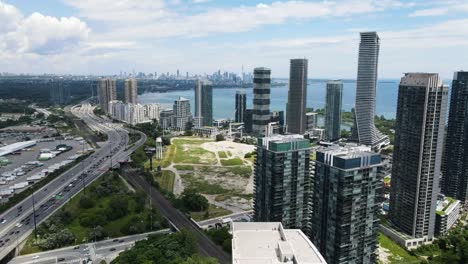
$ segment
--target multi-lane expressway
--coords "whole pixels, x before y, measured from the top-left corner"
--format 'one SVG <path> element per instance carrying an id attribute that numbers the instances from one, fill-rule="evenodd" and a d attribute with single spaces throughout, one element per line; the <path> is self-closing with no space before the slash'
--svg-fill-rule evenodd
<path id="1" fill-rule="evenodd" d="M 78 164 L 35 192 L 35 193 L 0 215 L 0 261 L 8 255 L 23 241 L 34 231 L 34 223 L 39 224 L 44 221 L 71 198 L 110 168 L 111 162 L 114 167 L 119 160 L 125 160 L 132 152 L 146 141 L 146 136 L 142 132 L 140 138 L 132 147 L 127 149 L 128 139 L 128 132 L 119 125 L 95 116 L 93 113 L 91 105 L 85 103 L 79 106 L 70 108 L 72 113 L 86 122 L 91 129 L 108 134 L 108 140 L 90 156 Z M 33 205 L 34 203 L 35 214 L 33 214 Z"/>
<path id="2" fill-rule="evenodd" d="M 67 247 L 35 254 L 32 254 L 16 257 L 8 263 L 11 264 L 26 264 L 33 263 L 37 264 L 68 263 L 81 263 L 84 261 L 91 260 L 95 263 L 100 263 L 101 259 L 108 261 L 113 259 L 120 253 L 132 247 L 135 243 L 137 241 L 145 239 L 152 234 L 166 234 L 172 232 L 168 229 L 164 229 L 159 231 L 129 236 L 106 240 L 94 243 L 89 243 L 76 246 Z"/>

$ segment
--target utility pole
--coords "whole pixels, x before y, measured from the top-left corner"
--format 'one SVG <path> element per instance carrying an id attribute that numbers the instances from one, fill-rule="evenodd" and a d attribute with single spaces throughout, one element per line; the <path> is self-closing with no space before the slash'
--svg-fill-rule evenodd
<path id="1" fill-rule="evenodd" d="M 84 177 L 86 172 L 84 170 L 84 158 L 81 163 L 82 165 L 82 172 L 80 176 L 82 181 L 83 191 L 84 196 L 86 194 L 85 189 L 86 185 L 85 187 L 85 181 Z M 82 153 L 84 153 L 84 147 L 85 143 L 83 140 L 82 147 Z"/>
<path id="2" fill-rule="evenodd" d="M 34 191 L 33 189 L 32 196 L 33 210 L 33 214 L 34 230 L 35 238 L 37 241 L 37 224 L 36 220 L 35 203 L 34 195 Z"/>

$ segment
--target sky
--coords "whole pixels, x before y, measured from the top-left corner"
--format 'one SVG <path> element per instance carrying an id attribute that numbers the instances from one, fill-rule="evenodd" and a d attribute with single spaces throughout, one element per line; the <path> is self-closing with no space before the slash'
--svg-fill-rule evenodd
<path id="1" fill-rule="evenodd" d="M 271 68 L 273 77 L 288 77 L 290 58 L 307 58 L 309 62 L 309 78 L 356 78 L 360 31 L 377 31 L 381 39 L 379 66 L 379 78 L 400 78 L 404 72 L 437 72 L 444 78 L 452 78 L 454 71 L 468 69 L 468 0 L 346 0 L 324 1 L 182 0 L 0 0 L 0 72 L 41 74 L 45 73 L 110 75 L 122 72 L 175 72 L 178 68 L 182 73 L 199 74 L 211 73 L 219 70 L 240 73 L 243 67 L 245 72 L 251 72 L 253 68 L 262 66 Z"/>

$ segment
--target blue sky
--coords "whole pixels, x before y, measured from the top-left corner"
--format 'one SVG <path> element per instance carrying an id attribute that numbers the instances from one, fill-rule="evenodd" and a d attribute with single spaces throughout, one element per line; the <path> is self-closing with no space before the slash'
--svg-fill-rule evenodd
<path id="1" fill-rule="evenodd" d="M 0 0 L 0 71 L 18 73 L 97 74 L 103 75 L 134 71 L 153 72 L 179 71 L 200 74 L 222 70 L 240 72 L 243 64 L 245 71 L 251 71 L 253 67 L 264 66 L 271 68 L 274 77 L 287 77 L 289 58 L 304 57 L 309 58 L 309 77 L 314 78 L 355 78 L 359 32 L 368 30 L 377 31 L 381 38 L 379 73 L 380 78 L 400 78 L 403 72 L 438 72 L 445 78 L 451 78 L 454 71 L 468 68 L 468 2 L 461 0 L 346 0 L 324 1 L 280 1 L 152 0 Z"/>

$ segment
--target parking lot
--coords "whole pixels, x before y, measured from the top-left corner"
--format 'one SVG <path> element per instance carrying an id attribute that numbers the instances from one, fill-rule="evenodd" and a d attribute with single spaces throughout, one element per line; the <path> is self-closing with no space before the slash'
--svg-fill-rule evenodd
<path id="1" fill-rule="evenodd" d="M 78 154 L 80 154 L 84 151 L 88 150 L 89 146 L 85 141 L 81 140 L 67 139 L 69 140 L 56 140 L 45 142 L 39 142 L 34 146 L 19 151 L 17 155 L 7 155 L 2 157 L 9 160 L 10 164 L 0 167 L 0 193 L 11 191 L 12 187 L 22 183 L 27 182 L 29 177 L 43 173 L 48 168 L 56 164 L 67 163 L 69 159 Z M 66 145 L 71 147 L 71 149 L 56 155 L 48 160 L 37 160 L 42 152 L 48 152 L 46 151 L 55 152 L 58 145 Z M 15 189 L 15 193 L 20 192 L 21 188 Z M 18 173 L 14 173 L 15 170 L 20 172 Z M 10 175 L 14 175 L 14 177 L 8 176 Z"/>

